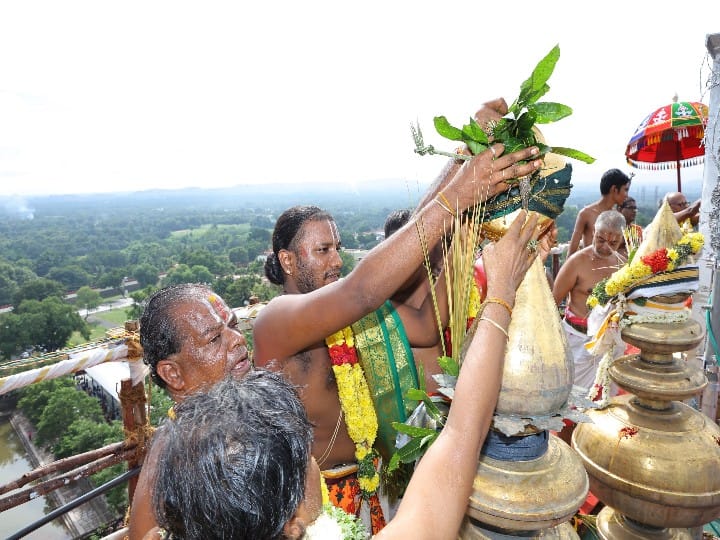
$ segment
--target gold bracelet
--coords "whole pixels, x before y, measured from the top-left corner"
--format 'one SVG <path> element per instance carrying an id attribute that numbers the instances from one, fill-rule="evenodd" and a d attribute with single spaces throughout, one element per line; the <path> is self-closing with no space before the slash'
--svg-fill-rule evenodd
<path id="1" fill-rule="evenodd" d="M 436 196 L 433 200 L 442 208 L 446 211 L 454 218 L 457 217 L 455 213 L 449 206 L 445 205 L 442 201 L 438 199 L 436 194 Z"/>
<path id="2" fill-rule="evenodd" d="M 444 202 L 447 207 L 452 209 L 452 206 L 449 201 L 446 197 L 442 191 L 439 191 L 437 195 L 437 196 L 441 197 L 442 201 Z"/>
<path id="3" fill-rule="evenodd" d="M 494 326 L 499 330 L 505 335 L 507 339 L 509 339 L 509 335 L 506 329 L 505 330 L 502 326 L 492 319 L 488 317 L 483 315 L 484 316 L 481 316 L 479 320 L 488 322 Z"/>
<path id="4" fill-rule="evenodd" d="M 513 309 L 508 302 L 501 298 L 494 297 L 490 297 L 485 300 L 484 304 L 493 303 L 503 306 L 508 312 L 508 313 L 512 318 L 512 313 Z"/>

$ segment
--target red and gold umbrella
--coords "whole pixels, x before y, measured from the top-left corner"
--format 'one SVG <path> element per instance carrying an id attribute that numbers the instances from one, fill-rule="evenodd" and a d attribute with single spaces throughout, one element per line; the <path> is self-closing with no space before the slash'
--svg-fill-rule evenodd
<path id="1" fill-rule="evenodd" d="M 681 191 L 681 168 L 700 164 L 704 162 L 705 148 L 703 141 L 708 115 L 708 106 L 699 102 L 679 102 L 675 96 L 673 102 L 657 109 L 647 116 L 638 127 L 627 145 L 626 156 L 628 164 L 635 168 L 651 170 L 677 169 L 678 191 Z"/>

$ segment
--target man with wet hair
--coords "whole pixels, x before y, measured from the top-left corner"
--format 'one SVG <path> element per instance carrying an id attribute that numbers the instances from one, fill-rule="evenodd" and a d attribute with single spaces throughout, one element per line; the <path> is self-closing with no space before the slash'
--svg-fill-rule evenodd
<path id="1" fill-rule="evenodd" d="M 568 248 L 568 258 L 580 248 L 581 242 L 583 247 L 589 247 L 592 243 L 595 222 L 601 213 L 610 210 L 623 203 L 628 196 L 632 178 L 618 169 L 610 169 L 602 175 L 600 183 L 601 199 L 581 209 L 578 214 Z"/>
<path id="2" fill-rule="evenodd" d="M 293 527 L 296 513 L 318 515 L 321 505 L 320 497 L 312 497 L 320 484 L 319 471 L 311 466 L 312 427 L 294 388 L 279 375 L 263 370 L 251 371 L 243 380 L 225 379 L 206 393 L 200 393 L 177 406 L 177 419 L 164 426 L 163 460 L 159 461 L 152 505 L 160 519 L 159 525 L 181 538 L 230 538 L 237 539 L 286 538 L 284 529 Z"/>
<path id="3" fill-rule="evenodd" d="M 369 508 L 360 498 L 356 444 L 349 434 L 325 339 L 377 309 L 412 277 L 424 261 L 423 244 L 418 236 L 418 228 L 424 232 L 426 247 L 430 250 L 452 229 L 455 215 L 509 188 L 505 181 L 530 173 L 539 167 L 540 161 L 531 159 L 538 150 L 529 148 L 505 155 L 501 144 L 496 143 L 461 166 L 448 169 L 448 175 L 402 227 L 368 253 L 346 278 L 340 280 L 341 259 L 339 253 L 341 243 L 336 222 L 318 207 L 293 207 L 279 217 L 272 238 L 272 250 L 265 264 L 266 275 L 271 282 L 281 285 L 285 294 L 275 298 L 258 314 L 253 329 L 254 352 L 257 365 L 280 369 L 298 387 L 314 429 L 313 454 L 324 471 L 337 504 L 355 513 Z M 383 520 L 379 501 L 373 495 L 370 499 L 370 515 L 375 518 L 373 534 L 382 527 Z M 427 318 L 434 324 L 432 315 Z"/>
<path id="4" fill-rule="evenodd" d="M 190 395 L 206 390 L 227 376 L 242 378 L 251 368 L 245 336 L 237 329 L 237 318 L 221 297 L 206 286 L 197 284 L 182 284 L 161 289 L 149 298 L 140 321 L 140 341 L 143 348 L 144 361 L 150 368 L 151 379 L 161 387 L 166 389 L 174 402 L 180 403 Z M 156 524 L 150 505 L 150 493 L 155 478 L 157 465 L 162 453 L 163 427 L 154 434 L 155 441 L 150 452 L 146 455 L 131 506 L 130 521 L 130 539 L 140 538 Z"/>
<path id="5" fill-rule="evenodd" d="M 321 522 L 321 478 L 317 462 L 310 456 L 311 424 L 294 390 L 278 376 L 258 369 L 240 381 L 226 380 L 208 392 L 194 395 L 178 406 L 178 419 L 168 427 L 164 461 L 159 466 L 153 506 L 166 535 L 176 539 L 298 540 L 305 538 L 343 538 L 326 515 L 323 523 L 328 526 L 314 535 Z M 481 447 L 491 422 L 502 378 L 508 328 L 518 286 L 537 255 L 526 246 L 536 235 L 537 218 L 521 212 L 502 239 L 485 250 L 485 261 L 490 299 L 480 317 L 456 384 L 454 398 L 444 428 L 418 464 L 395 518 L 377 535 L 377 540 L 457 538 L 470 496 Z M 160 538 L 161 531 L 155 530 L 148 539 Z"/>

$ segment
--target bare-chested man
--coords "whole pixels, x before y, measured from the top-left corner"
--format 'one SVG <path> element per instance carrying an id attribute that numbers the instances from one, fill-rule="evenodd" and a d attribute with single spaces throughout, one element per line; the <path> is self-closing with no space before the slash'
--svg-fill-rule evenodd
<path id="1" fill-rule="evenodd" d="M 615 210 L 608 210 L 600 214 L 595 223 L 592 243 L 569 257 L 560 269 L 554 283 L 553 296 L 558 305 L 567 300 L 563 324 L 574 359 L 575 367 L 574 385 L 589 389 L 593 384 L 598 363 L 600 359 L 590 354 L 584 346 L 592 337 L 587 335 L 587 319 L 589 312 L 586 302 L 594 287 L 601 280 L 609 276 L 625 263 L 624 258 L 617 252 L 623 238 L 622 232 L 626 222 L 624 216 Z"/>
<path id="2" fill-rule="evenodd" d="M 509 188 L 504 180 L 528 174 L 540 167 L 540 160 L 532 160 L 525 164 L 517 163 L 537 154 L 537 148 L 528 148 L 503 156 L 501 143 L 494 146 L 465 163 L 439 193 L 414 214 L 407 224 L 373 249 L 344 280 L 339 280 L 341 263 L 338 251 L 341 247 L 337 226 L 330 216 L 315 208 L 294 209 L 279 218 L 273 234 L 273 251 L 266 264 L 266 273 L 275 283 L 282 283 L 285 294 L 273 299 L 258 315 L 253 328 L 254 352 L 257 366 L 274 365 L 301 388 L 301 395 L 314 429 L 313 453 L 323 469 L 339 471 L 345 463 L 352 474 L 340 480 L 344 484 L 352 482 L 353 465 L 357 469 L 356 447 L 349 435 L 340 403 L 325 338 L 355 322 L 379 307 L 399 289 L 423 263 L 423 251 L 416 226 L 420 221 L 429 249 L 433 248 L 454 220 L 452 214 Z"/>
<path id="3" fill-rule="evenodd" d="M 681 225 L 688 220 L 690 221 L 690 226 L 695 227 L 698 225 L 701 200 L 697 200 L 691 204 L 688 202 L 686 196 L 680 192 L 671 192 L 666 194 L 664 198 L 668 203 L 677 221 Z"/>
<path id="4" fill-rule="evenodd" d="M 631 182 L 631 178 L 618 169 L 610 169 L 602 175 L 600 183 L 601 199 L 581 209 L 577 217 L 568 249 L 568 257 L 575 253 L 580 247 L 581 240 L 583 247 L 589 247 L 593 240 L 594 224 L 601 213 L 610 210 L 623 203 L 628 196 Z"/>
<path id="5" fill-rule="evenodd" d="M 161 289 L 149 299 L 140 321 L 140 340 L 143 348 L 144 362 L 149 365 L 152 379 L 159 386 L 166 389 L 177 404 L 190 395 L 207 389 L 227 376 L 241 378 L 250 370 L 250 364 L 246 339 L 237 327 L 237 318 L 221 297 L 204 285 L 184 284 Z M 143 464 L 131 505 L 129 540 L 143 539 L 145 533 L 156 525 L 152 504 L 152 490 L 155 483 L 158 460 L 162 459 L 163 437 L 162 426 L 153 437 L 153 442 Z"/>

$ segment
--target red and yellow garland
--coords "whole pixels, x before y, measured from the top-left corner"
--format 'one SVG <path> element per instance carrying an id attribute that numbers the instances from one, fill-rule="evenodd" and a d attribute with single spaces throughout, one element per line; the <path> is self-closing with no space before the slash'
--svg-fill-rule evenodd
<path id="1" fill-rule="evenodd" d="M 348 433 L 356 447 L 355 455 L 358 462 L 358 481 L 363 497 L 368 498 L 374 494 L 378 488 L 380 479 L 375 465 L 378 455 L 373 447 L 378 429 L 378 421 L 362 367 L 358 362 L 357 352 L 354 343 L 354 334 L 349 326 L 329 336 L 326 340 L 338 389 L 338 395 L 345 418 Z"/>

